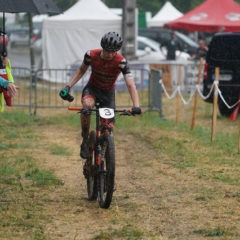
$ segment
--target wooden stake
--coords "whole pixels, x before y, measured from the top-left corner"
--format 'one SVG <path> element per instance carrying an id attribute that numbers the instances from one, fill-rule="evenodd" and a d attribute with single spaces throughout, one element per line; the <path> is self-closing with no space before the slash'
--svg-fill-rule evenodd
<path id="1" fill-rule="evenodd" d="M 213 142 L 215 140 L 216 128 L 217 115 L 218 101 L 218 93 L 217 88 L 218 90 L 219 76 L 219 71 L 220 71 L 219 67 L 216 67 L 215 70 L 215 80 L 216 84 L 214 86 L 214 91 L 213 102 L 213 106 L 212 123 L 212 130 L 211 141 Z"/>
<path id="2" fill-rule="evenodd" d="M 176 97 L 176 123 L 178 123 L 179 119 L 180 103 L 180 97 L 179 92 Z M 182 67 L 180 64 L 178 67 L 178 80 L 177 87 L 180 87 L 181 85 L 182 77 L 182 73 L 181 69 L 182 71 Z"/>
<path id="3" fill-rule="evenodd" d="M 198 99 L 198 91 L 195 92 L 194 101 L 193 111 L 192 115 L 191 130 L 193 130 L 195 126 L 196 113 L 197 109 Z M 203 58 L 200 58 L 200 62 L 198 72 L 198 76 L 197 83 L 195 84 L 199 85 L 201 80 L 201 75 L 203 62 Z"/>

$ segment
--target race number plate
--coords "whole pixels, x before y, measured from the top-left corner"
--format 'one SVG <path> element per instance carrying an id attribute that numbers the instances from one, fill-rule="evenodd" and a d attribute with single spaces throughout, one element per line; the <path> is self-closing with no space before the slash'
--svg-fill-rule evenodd
<path id="1" fill-rule="evenodd" d="M 109 119 L 114 117 L 114 109 L 108 108 L 100 108 L 99 111 L 100 117 L 105 119 Z"/>

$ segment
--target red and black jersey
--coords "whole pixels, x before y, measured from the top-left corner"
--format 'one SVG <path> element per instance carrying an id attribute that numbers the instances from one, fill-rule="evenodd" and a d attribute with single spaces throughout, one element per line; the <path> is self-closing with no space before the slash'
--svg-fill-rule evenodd
<path id="1" fill-rule="evenodd" d="M 130 73 L 130 71 L 127 62 L 123 56 L 122 55 L 118 53 L 110 60 L 106 60 L 102 59 L 101 55 L 102 49 L 93 49 L 95 50 L 91 50 L 85 54 L 84 59 L 84 64 L 86 65 L 90 65 L 92 69 L 92 72 L 89 81 L 90 84 L 100 89 L 114 89 L 115 85 L 115 83 L 120 73 L 126 74 Z"/>

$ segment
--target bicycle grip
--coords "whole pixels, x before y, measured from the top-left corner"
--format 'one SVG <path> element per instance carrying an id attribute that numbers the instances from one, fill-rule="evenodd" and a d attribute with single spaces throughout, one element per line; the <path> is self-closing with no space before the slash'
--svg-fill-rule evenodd
<path id="1" fill-rule="evenodd" d="M 68 110 L 73 111 L 81 111 L 83 109 L 80 107 L 76 107 L 70 106 L 69 105 Z"/>
<path id="2" fill-rule="evenodd" d="M 64 89 L 60 91 L 60 96 L 62 97 L 66 97 L 68 94 L 67 90 L 65 89 Z"/>
<path id="3" fill-rule="evenodd" d="M 62 90 L 61 90 L 59 94 L 60 96 L 63 100 L 68 100 L 66 101 L 72 102 L 74 99 L 74 97 L 68 93 L 69 92 L 65 89 L 64 89 Z"/>

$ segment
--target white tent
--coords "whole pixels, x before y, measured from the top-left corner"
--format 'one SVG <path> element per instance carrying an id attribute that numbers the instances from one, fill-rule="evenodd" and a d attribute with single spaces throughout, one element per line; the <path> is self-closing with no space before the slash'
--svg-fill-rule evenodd
<path id="1" fill-rule="evenodd" d="M 82 59 L 86 51 L 95 48 L 100 48 L 100 42 L 101 38 L 106 32 L 113 31 L 121 33 L 121 17 L 115 15 L 101 0 L 80 0 L 63 14 L 47 18 L 43 21 L 42 46 L 43 68 L 52 69 L 63 69 L 77 61 Z"/>
<path id="2" fill-rule="evenodd" d="M 170 2 L 166 2 L 164 5 L 154 17 L 147 22 L 148 27 L 161 27 L 166 23 L 170 21 L 174 20 L 182 16 L 183 14 L 173 6 Z"/>

